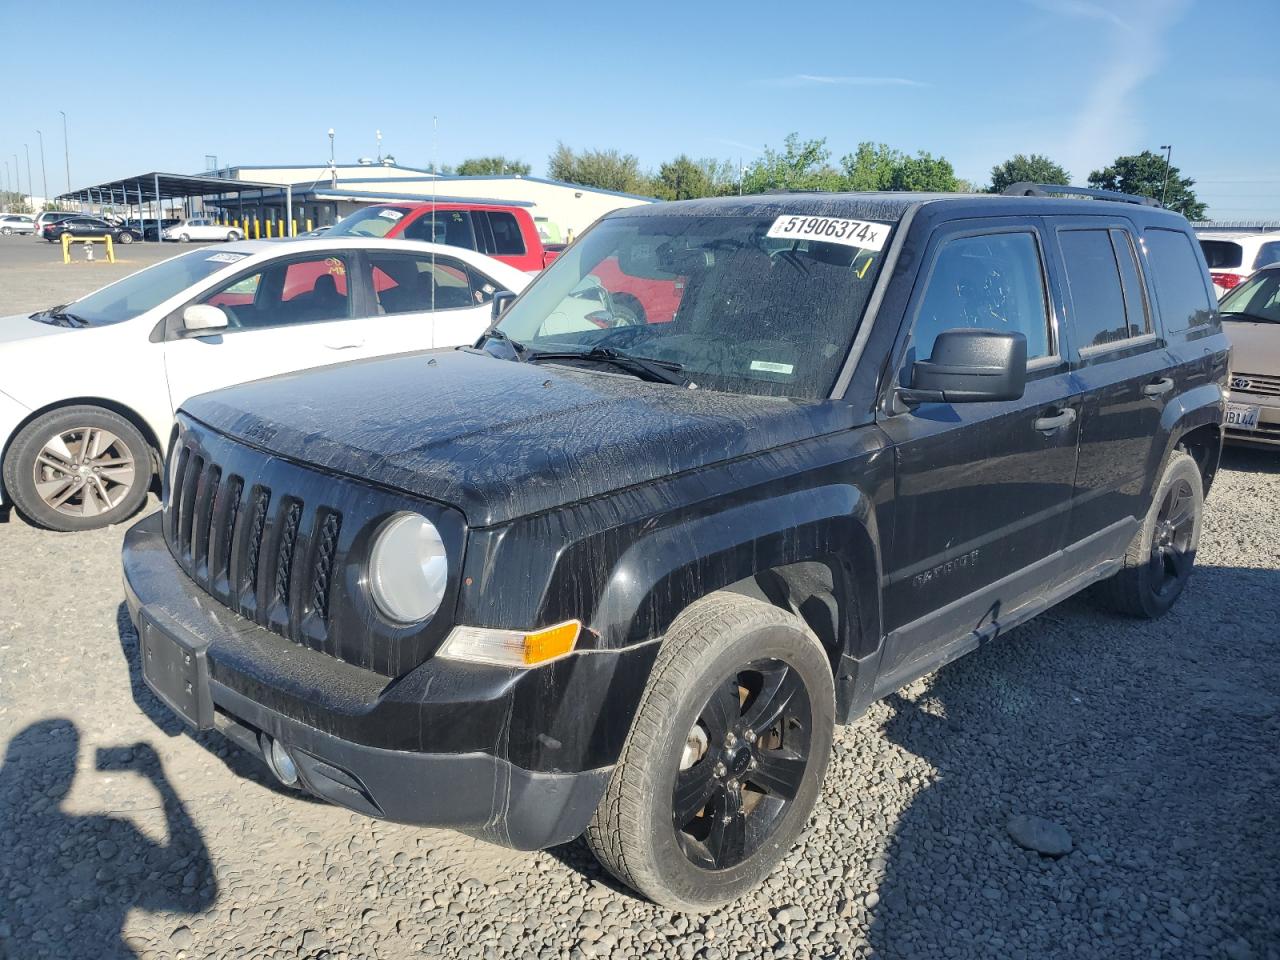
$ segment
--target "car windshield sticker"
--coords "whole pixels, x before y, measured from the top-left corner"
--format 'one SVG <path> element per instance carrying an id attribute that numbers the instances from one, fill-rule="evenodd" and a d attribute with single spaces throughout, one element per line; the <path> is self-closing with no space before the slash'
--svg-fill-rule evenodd
<path id="1" fill-rule="evenodd" d="M 225 253 L 217 253 L 206 258 L 207 262 L 230 263 L 234 263 L 247 257 L 247 254 Z"/>
<path id="2" fill-rule="evenodd" d="M 766 233 L 768 238 L 816 241 L 840 244 L 878 252 L 884 247 L 891 225 L 883 223 L 833 217 L 782 215 L 777 218 Z"/>
<path id="3" fill-rule="evenodd" d="M 794 370 L 794 365 L 785 363 L 756 360 L 750 362 L 750 370 L 756 371 L 779 374 L 790 376 Z"/>
<path id="4" fill-rule="evenodd" d="M 389 220 L 396 221 L 403 217 L 403 213 L 400 211 L 392 209 L 384 209 L 378 212 L 378 216 Z"/>

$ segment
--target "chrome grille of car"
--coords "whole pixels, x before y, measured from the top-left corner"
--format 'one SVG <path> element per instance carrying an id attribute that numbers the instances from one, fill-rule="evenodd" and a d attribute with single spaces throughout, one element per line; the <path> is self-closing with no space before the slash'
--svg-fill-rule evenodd
<path id="1" fill-rule="evenodd" d="M 1242 374 L 1232 374 L 1229 381 L 1229 388 L 1232 393 L 1251 393 L 1266 396 L 1273 396 L 1280 397 L 1280 376 L 1240 373 Z"/>

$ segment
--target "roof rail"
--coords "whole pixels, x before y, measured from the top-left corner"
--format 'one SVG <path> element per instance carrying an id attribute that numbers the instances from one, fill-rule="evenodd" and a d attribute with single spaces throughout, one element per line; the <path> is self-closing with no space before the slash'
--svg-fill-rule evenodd
<path id="1" fill-rule="evenodd" d="M 1158 207 L 1163 206 L 1157 201 L 1148 197 L 1108 190 L 1051 184 L 1037 184 L 1029 182 L 1020 182 L 1009 185 L 1001 192 L 1004 196 L 1027 196 L 1044 197 L 1056 194 L 1088 197 L 1096 199 Z"/>

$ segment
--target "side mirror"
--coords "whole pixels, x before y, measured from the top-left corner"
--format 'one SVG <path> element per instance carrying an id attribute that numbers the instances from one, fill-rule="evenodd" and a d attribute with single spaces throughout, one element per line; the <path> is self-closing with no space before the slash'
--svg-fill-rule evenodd
<path id="1" fill-rule="evenodd" d="M 1027 347 L 1025 334 L 968 328 L 946 330 L 937 335 L 929 360 L 918 360 L 913 364 L 910 389 L 899 390 L 899 397 L 908 402 L 974 402 L 1014 400 L 1024 396 L 1027 362 Z"/>
<path id="2" fill-rule="evenodd" d="M 182 318 L 183 331 L 191 335 L 200 336 L 226 329 L 229 325 L 229 320 L 225 312 L 220 307 L 204 304 L 187 306 L 183 311 Z"/>
<path id="3" fill-rule="evenodd" d="M 517 294 L 508 290 L 500 290 L 493 294 L 491 301 L 491 318 L 493 322 L 497 322 L 510 304 L 515 299 Z"/>

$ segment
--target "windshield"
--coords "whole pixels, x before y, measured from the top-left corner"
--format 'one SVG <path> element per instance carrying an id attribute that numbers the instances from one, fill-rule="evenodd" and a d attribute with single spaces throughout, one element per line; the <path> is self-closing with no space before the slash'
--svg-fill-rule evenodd
<path id="1" fill-rule="evenodd" d="M 682 379 L 704 389 L 813 399 L 827 397 L 849 349 L 880 266 L 891 225 L 841 219 L 782 216 L 670 216 L 617 217 L 603 221 L 565 251 L 528 289 L 497 325 L 503 336 L 524 346 L 526 359 L 540 352 L 583 353 L 600 347 L 679 368 Z M 792 234 L 833 236 L 833 240 L 785 239 L 788 225 Z"/>
<path id="2" fill-rule="evenodd" d="M 199 281 L 231 266 L 249 255 L 203 249 L 176 257 L 142 270 L 66 306 L 62 311 L 75 317 L 81 326 L 101 326 L 130 320 L 151 309 Z M 42 319 L 50 314 L 33 314 L 33 319 Z"/>
<path id="3" fill-rule="evenodd" d="M 1233 315 L 1245 319 L 1266 322 L 1280 323 L 1280 268 L 1257 273 L 1226 295 L 1220 303 L 1219 310 L 1224 319 L 1231 319 Z"/>
<path id="4" fill-rule="evenodd" d="M 383 237 L 400 222 L 400 220 L 414 208 L 404 205 L 376 205 L 358 211 L 337 222 L 328 233 L 332 236 L 354 236 L 379 238 Z"/>

